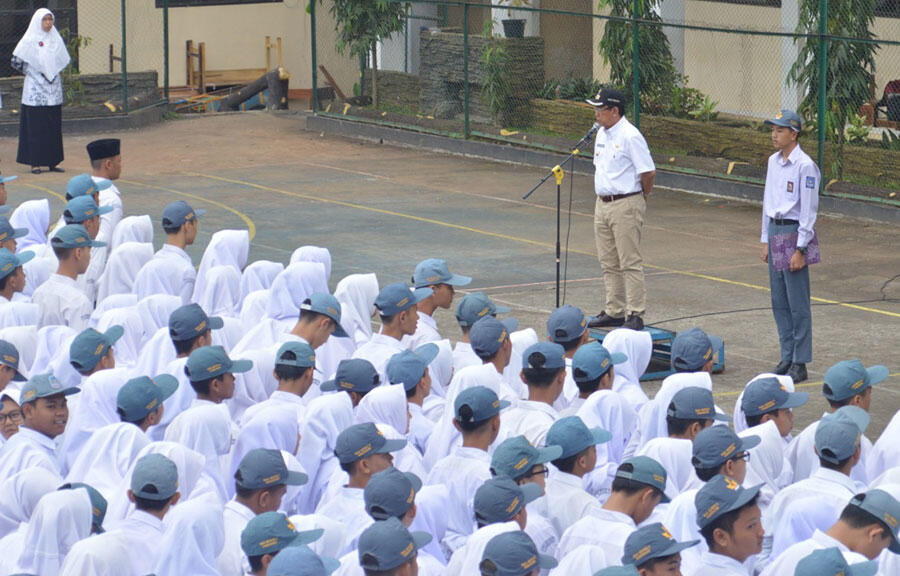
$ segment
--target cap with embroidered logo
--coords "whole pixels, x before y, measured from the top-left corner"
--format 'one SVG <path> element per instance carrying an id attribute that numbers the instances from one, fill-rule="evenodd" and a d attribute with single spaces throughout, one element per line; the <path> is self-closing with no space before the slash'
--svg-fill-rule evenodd
<path id="1" fill-rule="evenodd" d="M 15 254 L 5 248 L 0 248 L 0 279 L 5 278 L 11 274 L 17 269 L 34 258 L 34 252 L 28 250 Z"/>
<path id="2" fill-rule="evenodd" d="M 366 512 L 376 520 L 385 520 L 389 518 L 401 518 L 415 503 L 415 496 L 422 487 L 422 481 L 415 474 L 408 472 L 402 472 L 392 466 L 373 475 L 364 489 L 364 501 Z"/>
<path id="3" fill-rule="evenodd" d="M 114 208 L 111 206 L 106 206 L 98 207 L 92 196 L 87 195 L 73 198 L 67 202 L 63 215 L 64 221 L 68 224 L 78 224 L 95 217 L 111 212 Z"/>
<path id="4" fill-rule="evenodd" d="M 431 288 L 418 288 L 411 290 L 405 283 L 400 282 L 390 284 L 381 289 L 376 298 L 374 303 L 375 307 L 379 310 L 381 315 L 390 317 L 414 306 L 419 302 L 432 295 L 433 291 Z"/>
<path id="5" fill-rule="evenodd" d="M 224 320 L 220 317 L 209 317 L 198 304 L 194 303 L 179 307 L 170 314 L 168 321 L 169 334 L 173 341 L 183 341 L 190 340 L 202 335 L 208 330 L 221 329 L 224 325 Z"/>
<path id="6" fill-rule="evenodd" d="M 491 472 L 497 476 L 507 476 L 515 480 L 519 479 L 531 473 L 534 466 L 547 463 L 560 458 L 563 450 L 561 446 L 549 445 L 542 447 L 534 447 L 523 434 L 506 439 L 496 447 L 491 458 Z"/>
<path id="7" fill-rule="evenodd" d="M 29 231 L 27 228 L 14 228 L 5 216 L 0 216 L 0 242 L 2 242 L 11 239 L 17 239 L 26 236 Z"/>
<path id="8" fill-rule="evenodd" d="M 306 342 L 294 341 L 288 341 L 281 345 L 276 354 L 275 361 L 275 366 L 292 366 L 302 368 L 310 368 L 315 366 L 316 359 L 315 352 L 311 346 Z"/>
<path id="9" fill-rule="evenodd" d="M 509 313 L 511 308 L 503 306 L 496 306 L 487 295 L 482 292 L 471 292 L 460 299 L 456 309 L 455 315 L 460 326 L 469 327 L 483 317 Z M 518 325 L 517 321 L 516 324 L 511 330 L 515 330 Z"/>
<path id="10" fill-rule="evenodd" d="M 696 468 L 706 470 L 717 469 L 728 461 L 760 444 L 761 438 L 755 435 L 739 436 L 728 426 L 709 426 L 698 433 L 693 442 L 692 451 L 692 465 Z"/>
<path id="11" fill-rule="evenodd" d="M 112 325 L 104 334 L 90 327 L 83 331 L 74 338 L 70 346 L 69 353 L 70 364 L 79 372 L 83 373 L 92 371 L 108 351 L 121 337 L 124 333 L 124 327 L 117 325 Z"/>
<path id="12" fill-rule="evenodd" d="M 60 486 L 57 490 L 77 489 L 82 488 L 86 490 L 89 496 L 92 510 L 92 517 L 93 531 L 99 534 L 105 531 L 102 526 L 108 507 L 108 503 L 105 497 L 94 487 L 82 482 L 69 482 Z"/>
<path id="13" fill-rule="evenodd" d="M 529 503 L 543 496 L 543 488 L 535 482 L 528 482 L 520 485 L 508 476 L 499 476 L 487 480 L 476 490 L 474 498 L 474 509 L 476 520 L 481 524 L 486 525 L 510 521 Z"/>
<path id="14" fill-rule="evenodd" d="M 246 453 L 243 457 L 234 475 L 236 486 L 243 489 L 252 490 L 266 489 L 281 485 L 298 486 L 308 483 L 308 474 L 289 470 L 280 451 L 275 449 L 255 448 Z"/>
<path id="15" fill-rule="evenodd" d="M 508 338 L 511 331 L 509 319 L 500 320 L 492 316 L 487 316 L 477 321 L 471 328 L 469 334 L 470 345 L 475 353 L 481 357 L 490 357 L 497 353 Z"/>
<path id="16" fill-rule="evenodd" d="M 671 556 L 698 544 L 700 540 L 694 540 L 682 542 L 675 540 L 663 524 L 657 522 L 640 527 L 629 535 L 625 543 L 623 556 L 621 560 L 623 564 L 628 564 L 639 567 L 651 560 Z"/>
<path id="17" fill-rule="evenodd" d="M 728 416 L 717 412 L 711 390 L 695 386 L 689 386 L 678 391 L 673 397 L 669 407 L 667 407 L 667 416 L 685 420 L 706 420 L 731 421 Z"/>
<path id="18" fill-rule="evenodd" d="M 620 364 L 628 360 L 626 355 L 621 353 L 612 353 L 599 342 L 593 341 L 579 347 L 572 358 L 572 374 L 575 382 L 592 382 L 607 373 L 613 365 Z"/>
<path id="19" fill-rule="evenodd" d="M 526 576 L 537 570 L 548 570 L 556 567 L 558 563 L 553 557 L 539 552 L 534 542 L 526 532 L 517 530 L 502 533 L 490 539 L 485 547 L 479 567 L 482 575 L 493 576 Z"/>
<path id="20" fill-rule="evenodd" d="M 387 377 L 391 384 L 402 384 L 405 390 L 411 390 L 417 386 L 424 376 L 428 367 L 437 356 L 440 349 L 435 343 L 429 343 L 418 347 L 415 351 L 405 350 L 391 357 L 386 368 Z"/>
<path id="21" fill-rule="evenodd" d="M 859 359 L 840 361 L 828 369 L 824 377 L 824 384 L 831 390 L 823 390 L 824 395 L 829 401 L 840 402 L 863 392 L 870 387 L 888 378 L 889 370 L 886 366 L 878 365 L 865 368 Z"/>
<path id="22" fill-rule="evenodd" d="M 89 173 L 82 173 L 69 179 L 66 188 L 65 197 L 67 201 L 82 196 L 91 196 L 100 191 L 108 189 L 112 186 L 112 182 L 104 178 L 100 178 L 95 181 Z"/>
<path id="23" fill-rule="evenodd" d="M 587 320 L 582 310 L 574 306 L 567 304 L 556 309 L 551 313 L 547 323 L 547 334 L 550 339 L 555 342 L 568 342 L 581 337 L 587 329 Z"/>
<path id="24" fill-rule="evenodd" d="M 341 463 L 348 463 L 355 462 L 375 454 L 385 454 L 400 450 L 407 445 L 407 441 L 403 439 L 387 439 L 379 429 L 372 422 L 367 422 L 353 425 L 345 429 L 338 435 L 334 451 L 335 455 Z"/>
<path id="25" fill-rule="evenodd" d="M 765 120 L 765 124 L 789 128 L 796 132 L 800 132 L 803 122 L 800 116 L 792 110 L 788 109 L 782 109 L 774 118 Z"/>
<path id="26" fill-rule="evenodd" d="M 591 105 L 597 107 L 625 107 L 625 97 L 622 92 L 614 88 L 604 87 L 592 98 L 586 99 L 586 102 Z"/>
<path id="27" fill-rule="evenodd" d="M 888 492 L 880 489 L 874 489 L 858 495 L 851 499 L 849 504 L 857 507 L 867 512 L 888 526 L 891 532 L 892 542 L 887 548 L 895 554 L 900 554 L 900 502 Z"/>
<path id="28" fill-rule="evenodd" d="M 695 497 L 695 506 L 697 513 L 697 520 L 698 526 L 701 530 L 725 514 L 740 509 L 752 501 L 759 494 L 762 484 L 745 489 L 741 484 L 729 477 L 719 474 L 712 478 L 700 488 Z"/>
<path id="29" fill-rule="evenodd" d="M 851 457 L 860 446 L 861 438 L 869 423 L 870 417 L 866 411 L 856 406 L 843 406 L 831 414 L 827 414 L 819 421 L 815 431 L 815 450 L 820 458 L 832 464 L 839 464 Z"/>
<path id="30" fill-rule="evenodd" d="M 766 377 L 754 380 L 746 386 L 741 403 L 741 408 L 746 416 L 756 416 L 780 409 L 795 408 L 805 404 L 810 396 L 805 392 L 790 392 L 774 377 Z"/>
<path id="31" fill-rule="evenodd" d="M 473 278 L 465 276 L 451 273 L 445 260 L 434 258 L 430 258 L 421 262 L 416 266 L 412 280 L 414 287 L 417 288 L 427 287 L 433 285 L 445 284 L 456 287 L 469 285 Z"/>
<path id="32" fill-rule="evenodd" d="M 241 534 L 241 548 L 246 556 L 251 557 L 276 554 L 285 548 L 306 545 L 318 540 L 324 532 L 321 528 L 300 532 L 295 531 L 294 526 L 285 514 L 278 512 L 270 511 L 257 515 L 248 522 Z"/>
<path id="33" fill-rule="evenodd" d="M 23 382 L 28 379 L 19 371 L 19 365 L 20 355 L 15 345 L 5 340 L 0 340 L 0 364 L 7 366 L 14 371 L 12 381 Z"/>
<path id="34" fill-rule="evenodd" d="M 334 379 L 320 383 L 320 390 L 325 391 L 343 390 L 349 392 L 355 392 L 365 394 L 380 385 L 380 376 L 370 361 L 360 358 L 351 358 L 339 361 Z"/>
<path id="35" fill-rule="evenodd" d="M 671 365 L 674 370 L 683 372 L 692 371 L 699 371 L 709 361 L 713 359 L 714 354 L 722 348 L 723 343 L 720 338 L 708 334 L 698 327 L 678 333 L 672 343 L 671 348 Z"/>
<path id="36" fill-rule="evenodd" d="M 578 454 L 592 446 L 607 442 L 612 438 L 611 433 L 601 428 L 588 428 L 579 416 L 568 416 L 556 420 L 547 432 L 545 444 L 561 446 L 563 450 L 561 458 L 567 458 Z"/>
<path id="37" fill-rule="evenodd" d="M 151 453 L 140 458 L 135 464 L 130 483 L 130 487 L 135 497 L 156 501 L 169 500 L 178 490 L 178 472 L 175 463 L 164 455 L 156 453 Z"/>
<path id="38" fill-rule="evenodd" d="M 838 547 L 828 548 L 815 550 L 797 563 L 793 576 L 874 576 L 878 573 L 879 565 L 877 561 L 866 561 L 849 565 Z"/>
<path id="39" fill-rule="evenodd" d="M 55 248 L 71 248 L 94 247 L 102 247 L 108 244 L 105 242 L 92 240 L 88 232 L 84 226 L 80 224 L 68 224 L 61 228 L 50 240 L 51 246 Z"/>
<path id="40" fill-rule="evenodd" d="M 484 386 L 473 386 L 462 391 L 458 394 L 454 402 L 454 419 L 460 424 L 473 424 L 483 422 L 497 415 L 502 410 L 510 405 L 509 401 L 499 399 L 494 391 Z"/>
<path id="41" fill-rule="evenodd" d="M 625 460 L 620 464 L 615 474 L 615 478 L 620 478 L 629 480 L 655 488 L 662 494 L 662 503 L 670 502 L 669 498 L 665 494 L 667 479 L 667 473 L 665 469 L 659 462 L 652 458 L 645 456 L 636 456 Z"/>
<path id="42" fill-rule="evenodd" d="M 205 210 L 192 208 L 188 203 L 182 200 L 178 200 L 167 205 L 163 210 L 161 219 L 162 227 L 167 230 L 178 229 L 186 223 L 196 220 L 200 216 L 205 215 Z"/>
<path id="43" fill-rule="evenodd" d="M 129 380 L 118 390 L 116 403 L 117 407 L 122 413 L 123 420 L 129 422 L 140 422 L 148 415 L 159 408 L 163 401 L 172 396 L 178 387 L 178 380 L 170 374 L 161 374 L 152 379 L 147 376 L 140 376 Z"/>
<path id="44" fill-rule="evenodd" d="M 408 562 L 416 557 L 416 552 L 432 540 L 432 536 L 426 532 L 409 531 L 398 518 L 390 518 L 382 521 L 376 521 L 361 533 L 358 542 L 358 556 L 360 566 L 367 571 L 383 572 L 391 570 Z"/>
<path id="45" fill-rule="evenodd" d="M 565 349 L 559 344 L 551 342 L 538 342 L 528 347 L 524 352 L 522 358 L 522 369 L 551 370 L 559 370 L 565 368 Z"/>
<path id="46" fill-rule="evenodd" d="M 319 292 L 314 292 L 300 304 L 300 309 L 325 315 L 331 318 L 335 323 L 335 328 L 331 336 L 340 337 L 348 337 L 348 335 L 341 325 L 341 320 L 342 310 L 340 302 L 331 294 Z"/>
<path id="47" fill-rule="evenodd" d="M 32 376 L 22 387 L 20 393 L 20 404 L 36 401 L 37 399 L 50 397 L 60 395 L 68 396 L 80 392 L 80 388 L 72 386 L 65 386 L 51 373 L 46 373 Z"/>
<path id="48" fill-rule="evenodd" d="M 267 576 L 328 576 L 334 572 L 340 567 L 340 563 L 337 559 L 319 555 L 307 546 L 297 546 L 287 548 L 278 553 L 269 565 L 266 572 Z"/>
<path id="49" fill-rule="evenodd" d="M 212 379 L 227 373 L 241 373 L 249 371 L 253 366 L 253 362 L 249 360 L 231 360 L 222 346 L 206 346 L 194 350 L 189 356 L 184 368 L 192 382 L 199 382 Z"/>

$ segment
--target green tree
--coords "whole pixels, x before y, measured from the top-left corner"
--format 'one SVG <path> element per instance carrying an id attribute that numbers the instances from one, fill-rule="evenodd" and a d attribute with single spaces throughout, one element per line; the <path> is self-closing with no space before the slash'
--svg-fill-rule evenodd
<path id="1" fill-rule="evenodd" d="M 843 153 L 846 140 L 845 127 L 850 119 L 858 112 L 859 106 L 871 98 L 875 67 L 875 54 L 879 47 L 873 41 L 875 37 L 871 30 L 874 20 L 875 0 L 830 0 L 826 33 L 830 36 L 863 40 L 829 39 L 826 44 L 827 63 L 824 119 L 818 118 L 819 74 L 819 41 L 813 38 L 806 39 L 796 38 L 795 43 L 802 43 L 798 56 L 789 73 L 788 80 L 797 85 L 804 91 L 805 97 L 800 106 L 800 112 L 805 118 L 813 120 L 817 123 L 823 121 L 827 139 L 833 142 L 836 148 L 828 169 L 831 178 L 841 179 L 843 170 Z M 820 20 L 819 0 L 801 0 L 797 34 L 818 34 Z"/>
<path id="2" fill-rule="evenodd" d="M 388 37 L 394 33 L 403 30 L 409 3 L 405 2 L 382 0 L 328 0 L 330 13 L 334 19 L 337 36 L 335 47 L 340 54 L 347 54 L 362 59 L 371 56 L 372 68 L 371 80 L 372 84 L 373 106 L 377 107 L 377 62 L 376 53 L 378 41 Z"/>

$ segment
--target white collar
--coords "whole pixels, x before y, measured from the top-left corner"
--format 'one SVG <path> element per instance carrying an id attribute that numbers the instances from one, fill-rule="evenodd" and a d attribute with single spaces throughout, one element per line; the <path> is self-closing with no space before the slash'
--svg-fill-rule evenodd
<path id="1" fill-rule="evenodd" d="M 142 524 L 152 528 L 160 532 L 164 531 L 164 526 L 162 520 L 142 510 L 135 509 L 129 514 L 128 519 L 136 523 Z"/>
<path id="2" fill-rule="evenodd" d="M 528 411 L 542 412 L 554 418 L 555 419 L 559 417 L 559 414 L 552 406 L 541 401 L 521 400 L 518 405 L 518 407 Z"/>
<path id="3" fill-rule="evenodd" d="M 294 404 L 304 405 L 303 398 L 296 394 L 290 392 L 275 390 L 271 395 L 269 399 L 279 399 L 283 402 Z"/>
<path id="4" fill-rule="evenodd" d="M 49 279 L 71 286 L 77 286 L 76 281 L 69 277 L 58 273 L 54 272 Z"/>
<path id="5" fill-rule="evenodd" d="M 177 256 L 185 260 L 190 263 L 193 263 L 190 257 L 185 250 L 177 246 L 171 244 L 165 243 L 156 254 L 169 254 Z"/>
<path id="6" fill-rule="evenodd" d="M 242 518 L 248 521 L 254 518 L 256 515 L 250 508 L 233 498 L 226 503 L 225 508 L 230 510 Z"/>
<path id="7" fill-rule="evenodd" d="M 726 568 L 734 572 L 742 574 L 747 574 L 747 571 L 743 564 L 733 558 L 719 554 L 706 550 L 701 553 L 701 560 L 703 565 L 708 566 Z"/>
<path id="8" fill-rule="evenodd" d="M 603 508 L 602 513 L 594 513 L 594 516 L 604 520 L 625 524 L 632 528 L 636 528 L 636 525 L 632 517 L 622 512 Z"/>
<path id="9" fill-rule="evenodd" d="M 844 544 L 840 541 L 834 538 L 818 529 L 817 528 L 810 539 L 820 546 L 822 548 L 827 548 L 836 547 L 842 551 L 850 551 L 849 547 Z"/>
<path id="10" fill-rule="evenodd" d="M 554 470 L 549 479 L 567 486 L 576 487 L 583 490 L 583 483 L 582 478 L 570 473 L 563 472 L 558 470 Z"/>
<path id="11" fill-rule="evenodd" d="M 381 333 L 377 333 L 372 335 L 370 342 L 374 344 L 390 347 L 400 351 L 406 350 L 405 349 L 400 341 L 393 337 L 385 335 Z"/>
<path id="12" fill-rule="evenodd" d="M 54 453 L 57 448 L 56 442 L 51 438 L 40 432 L 32 429 L 24 425 L 20 425 L 17 435 L 20 435 L 22 439 L 28 439 L 53 453 Z M 14 434 L 10 439 L 15 438 Z"/>
<path id="13" fill-rule="evenodd" d="M 485 451 L 479 448 L 462 446 L 457 446 L 454 451 L 453 454 L 458 457 L 477 460 L 490 463 L 490 455 Z"/>
<path id="14" fill-rule="evenodd" d="M 423 323 L 427 325 L 431 328 L 437 331 L 437 323 L 433 316 L 417 310 L 418 321 Z"/>
<path id="15" fill-rule="evenodd" d="M 811 476 L 830 483 L 837 484 L 845 488 L 855 495 L 857 492 L 857 488 L 855 482 L 848 476 L 840 472 L 826 468 L 820 467 Z"/>
<path id="16" fill-rule="evenodd" d="M 344 484 L 341 488 L 340 496 L 348 500 L 359 501 L 364 501 L 364 490 L 356 487 L 350 487 Z"/>

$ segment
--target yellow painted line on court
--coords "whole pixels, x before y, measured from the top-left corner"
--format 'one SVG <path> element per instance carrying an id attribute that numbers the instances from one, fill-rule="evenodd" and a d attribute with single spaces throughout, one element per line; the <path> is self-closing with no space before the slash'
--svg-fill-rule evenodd
<path id="1" fill-rule="evenodd" d="M 64 195 L 58 193 L 45 187 L 33 184 L 23 183 L 26 187 L 42 191 L 55 197 L 59 199 L 64 203 L 67 202 Z"/>
<path id="2" fill-rule="evenodd" d="M 186 174 L 249 187 L 261 190 L 304 199 L 398 217 L 507 240 L 543 247 L 554 248 L 553 244 L 510 235 L 473 228 L 447 222 L 374 207 L 297 192 L 288 191 L 251 182 L 201 173 L 190 172 Z M 645 267 L 685 276 L 762 291 L 770 292 L 768 287 L 695 272 L 676 269 L 644 263 Z M 867 312 L 900 318 L 900 314 L 875 308 L 841 302 L 812 296 L 811 300 L 816 302 L 835 305 Z M 596 252 L 592 252 L 570 248 L 568 252 L 596 257 Z"/>
<path id="3" fill-rule="evenodd" d="M 816 380 L 818 381 L 804 382 L 795 385 L 795 389 L 812 388 L 819 387 L 824 384 L 824 380 Z M 712 394 L 715 397 L 737 397 L 743 393 L 743 387 L 741 390 L 720 392 Z M 888 378 L 891 378 L 900 376 L 900 372 L 897 372 L 889 374 Z"/>
<path id="4" fill-rule="evenodd" d="M 248 228 L 249 236 L 249 240 L 253 240 L 256 234 L 256 227 L 254 222 L 245 214 L 225 204 L 205 197 L 157 185 L 151 185 L 131 180 L 119 179 L 120 182 L 134 185 L 150 189 L 156 189 L 165 191 L 174 194 L 194 199 L 211 204 L 230 212 L 236 215 L 244 221 Z"/>

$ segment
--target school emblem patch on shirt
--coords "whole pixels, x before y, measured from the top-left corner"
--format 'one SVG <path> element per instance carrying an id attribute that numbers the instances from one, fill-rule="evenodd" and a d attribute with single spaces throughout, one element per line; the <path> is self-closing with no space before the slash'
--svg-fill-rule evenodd
<path id="1" fill-rule="evenodd" d="M 790 181 L 788 182 L 787 183 L 787 192 L 792 193 L 793 191 L 793 183 L 794 182 Z"/>
<path id="2" fill-rule="evenodd" d="M 816 187 L 816 181 L 815 177 L 809 176 L 807 178 L 806 176 L 805 184 L 806 188 L 813 189 Z"/>

